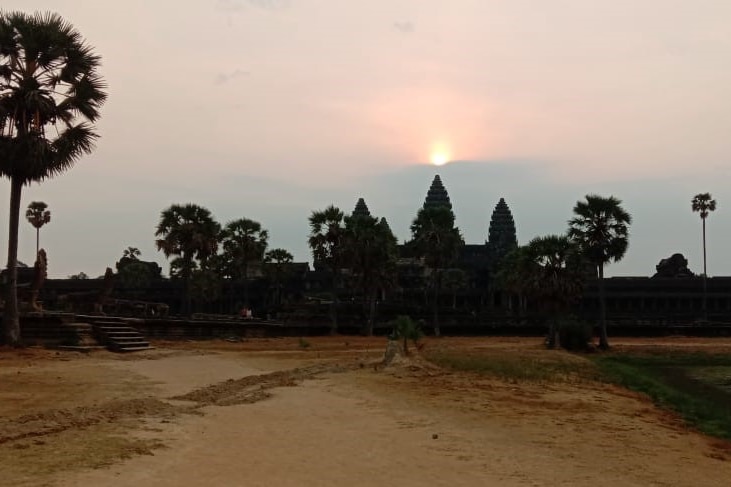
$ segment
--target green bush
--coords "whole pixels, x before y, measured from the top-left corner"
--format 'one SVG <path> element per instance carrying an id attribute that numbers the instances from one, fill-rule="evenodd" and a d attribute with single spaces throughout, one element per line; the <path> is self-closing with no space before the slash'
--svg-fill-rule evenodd
<path id="1" fill-rule="evenodd" d="M 589 344 L 592 338 L 592 327 L 587 323 L 572 317 L 563 319 L 558 322 L 558 329 L 560 344 L 562 348 L 571 351 L 579 351 L 589 349 Z"/>
<path id="2" fill-rule="evenodd" d="M 392 321 L 393 331 L 389 338 L 395 340 L 403 340 L 404 353 L 409 356 L 408 343 L 410 339 L 418 350 L 418 342 L 424 336 L 419 323 L 414 321 L 410 316 L 403 315 L 399 315 L 396 319 Z"/>

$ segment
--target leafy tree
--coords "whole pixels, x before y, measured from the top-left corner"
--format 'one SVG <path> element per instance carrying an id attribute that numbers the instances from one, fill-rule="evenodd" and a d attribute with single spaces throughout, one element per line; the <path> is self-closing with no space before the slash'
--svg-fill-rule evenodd
<path id="1" fill-rule="evenodd" d="M 26 185 L 59 175 L 71 168 L 80 157 L 91 152 L 97 137 L 92 123 L 99 118 L 99 109 L 106 99 L 105 84 L 97 72 L 100 59 L 72 25 L 56 14 L 43 13 L 0 12 L 0 175 L 10 179 L 7 297 L 3 319 L 6 343 L 17 344 L 20 338 L 17 292 L 17 255 L 19 220 L 22 188 Z"/>
<path id="2" fill-rule="evenodd" d="M 505 258 L 498 275 L 508 288 L 528 297 L 541 309 L 549 314 L 549 330 L 547 344 L 550 349 L 556 347 L 557 321 L 562 313 L 566 313 L 571 304 L 579 298 L 582 292 L 584 280 L 585 261 L 577 245 L 566 236 L 551 235 L 534 238 L 526 246 L 515 249 Z"/>
<path id="3" fill-rule="evenodd" d="M 569 222 L 568 236 L 578 244 L 587 260 L 597 268 L 600 309 L 600 348 L 605 350 L 609 347 L 606 322 L 606 304 L 604 274 L 604 266 L 610 262 L 617 262 L 623 258 L 628 247 L 629 227 L 632 220 L 631 215 L 621 207 L 621 201 L 613 196 L 605 197 L 597 195 L 587 195 L 585 201 L 578 201 L 573 210 L 574 216 Z"/>
<path id="4" fill-rule="evenodd" d="M 77 274 L 71 275 L 68 276 L 68 279 L 75 280 L 82 280 L 89 279 L 89 276 L 85 273 L 82 271 Z"/>
<path id="5" fill-rule="evenodd" d="M 175 256 L 181 260 L 171 262 L 171 276 L 178 273 L 184 282 L 184 314 L 190 314 L 191 310 L 190 301 L 190 287 L 192 274 L 198 260 L 203 268 L 208 259 L 217 252 L 220 226 L 214 219 L 209 210 L 194 204 L 188 204 L 182 205 L 174 204 L 162 211 L 155 235 L 162 238 L 156 239 L 156 247 L 163 252 L 166 257 Z M 176 264 L 175 269 L 172 262 Z"/>
<path id="6" fill-rule="evenodd" d="M 710 212 L 716 211 L 716 202 L 712 197 L 710 193 L 702 193 L 694 196 L 692 200 L 692 212 L 698 212 L 702 221 L 703 258 L 703 313 L 704 319 L 707 319 L 707 270 L 706 247 L 706 219 Z"/>
<path id="7" fill-rule="evenodd" d="M 444 206 L 421 208 L 411 226 L 412 239 L 409 245 L 419 257 L 423 258 L 425 264 L 431 272 L 431 283 L 433 294 L 433 326 L 435 335 L 439 337 L 440 333 L 438 310 L 438 301 L 441 285 L 441 279 L 443 270 L 450 267 L 458 257 L 459 251 L 464 244 L 460 231 L 455 225 L 455 218 L 451 209 Z"/>
<path id="8" fill-rule="evenodd" d="M 393 286 L 395 281 L 397 250 L 397 241 L 386 221 L 366 214 L 354 214 L 345 218 L 345 251 L 344 255 L 348 266 L 351 271 L 364 298 L 364 302 L 367 306 L 367 321 L 363 331 L 365 335 L 372 335 L 374 326 L 376 306 L 379 291 Z"/>
<path id="9" fill-rule="evenodd" d="M 223 251 L 223 261 L 228 275 L 234 279 L 242 279 L 244 286 L 244 303 L 248 308 L 249 304 L 248 286 L 249 268 L 252 262 L 262 262 L 268 242 L 268 231 L 261 228 L 260 223 L 246 218 L 242 218 L 230 222 L 226 225 L 221 233 L 221 240 Z"/>
<path id="10" fill-rule="evenodd" d="M 281 305 L 281 298 L 283 281 L 287 276 L 288 265 L 293 262 L 293 257 L 291 253 L 284 249 L 280 248 L 276 248 L 266 252 L 264 258 L 266 275 L 271 284 L 274 289 L 274 297 L 273 301 L 275 306 Z"/>
<path id="11" fill-rule="evenodd" d="M 131 247 L 129 247 L 123 251 L 123 258 L 129 259 L 132 260 L 139 260 L 139 256 L 142 254 L 138 248 L 130 246 Z"/>
<path id="12" fill-rule="evenodd" d="M 36 256 L 40 250 L 39 243 L 39 232 L 41 227 L 50 222 L 51 218 L 51 212 L 47 209 L 48 205 L 44 202 L 38 202 L 34 201 L 29 204 L 26 213 L 26 218 L 36 230 Z"/>
<path id="13" fill-rule="evenodd" d="M 140 294 L 145 292 L 145 288 L 149 287 L 152 282 L 161 278 L 162 269 L 157 263 L 142 261 L 138 257 L 142 254 L 136 247 L 129 247 L 123 251 L 123 255 L 116 264 L 117 274 L 117 282 L 120 287 L 130 290 L 135 294 Z"/>
<path id="14" fill-rule="evenodd" d="M 330 204 L 326 209 L 319 211 L 313 211 L 309 218 L 310 232 L 308 243 L 312 251 L 315 268 L 322 266 L 326 267 L 332 276 L 332 291 L 333 297 L 331 307 L 331 334 L 336 334 L 338 329 L 337 321 L 338 291 L 342 266 L 344 261 L 345 243 L 344 213 L 338 208 Z"/>

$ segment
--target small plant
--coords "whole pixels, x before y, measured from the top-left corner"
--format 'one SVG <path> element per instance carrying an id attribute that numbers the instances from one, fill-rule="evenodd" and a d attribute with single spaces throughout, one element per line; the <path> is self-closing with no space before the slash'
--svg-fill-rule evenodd
<path id="1" fill-rule="evenodd" d="M 312 344 L 303 338 L 301 336 L 298 341 L 299 347 L 303 349 L 306 349 L 310 347 L 311 345 Z"/>
<path id="2" fill-rule="evenodd" d="M 404 354 L 408 356 L 409 354 L 408 343 L 409 339 L 418 350 L 419 346 L 418 341 L 424 336 L 419 323 L 415 322 L 410 316 L 400 315 L 392 322 L 393 327 L 393 331 L 390 337 L 395 340 L 403 340 L 403 346 Z"/>

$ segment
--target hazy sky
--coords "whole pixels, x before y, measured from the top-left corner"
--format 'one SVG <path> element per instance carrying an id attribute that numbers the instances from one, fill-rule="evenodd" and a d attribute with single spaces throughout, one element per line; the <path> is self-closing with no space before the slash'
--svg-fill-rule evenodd
<path id="1" fill-rule="evenodd" d="M 350 212 L 361 195 L 376 216 L 385 216 L 402 241 L 435 173 L 440 173 L 452 199 L 459 224 L 468 243 L 483 243 L 493 206 L 504 196 L 513 211 L 521 244 L 538 235 L 564 232 L 573 204 L 589 191 L 619 197 L 635 218 L 627 258 L 608 269 L 608 275 L 650 275 L 660 258 L 682 251 L 695 272 L 702 269 L 700 218 L 689 209 L 693 194 L 710 191 L 720 204 L 708 221 L 709 275 L 731 274 L 731 209 L 731 37 L 729 0 L 265 0 L 97 0 L 4 0 L 4 10 L 54 10 L 72 22 L 103 58 L 102 74 L 109 84 L 109 101 L 102 111 L 98 149 L 62 177 L 24 189 L 23 210 L 32 199 L 49 203 L 53 221 L 41 230 L 41 245 L 47 249 L 51 278 L 83 271 L 95 277 L 118 260 L 126 246 L 140 247 L 143 259 L 167 263 L 154 246 L 154 231 L 161 210 L 173 203 L 193 202 L 208 207 L 222 224 L 242 216 L 258 220 L 270 231 L 270 247 L 288 248 L 298 260 L 309 260 L 307 215 L 332 203 Z M 32 264 L 35 242 L 34 229 L 22 219 L 19 259 Z M 433 152 L 442 151 L 455 162 L 439 168 L 427 165 Z M 9 184 L 0 182 L 0 215 L 8 214 Z M 7 240 L 7 216 L 0 227 L 0 239 Z"/>

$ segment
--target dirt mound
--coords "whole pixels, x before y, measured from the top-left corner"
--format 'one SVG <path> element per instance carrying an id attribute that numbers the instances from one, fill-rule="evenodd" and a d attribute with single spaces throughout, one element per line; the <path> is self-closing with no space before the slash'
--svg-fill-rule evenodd
<path id="1" fill-rule="evenodd" d="M 193 401 L 203 406 L 208 405 L 225 406 L 229 405 L 253 403 L 269 398 L 271 394 L 267 390 L 278 387 L 288 387 L 295 386 L 304 380 L 313 378 L 319 374 L 341 372 L 353 367 L 346 367 L 339 365 L 320 364 L 312 366 L 287 370 L 229 380 L 192 391 L 186 394 L 172 397 L 173 400 Z"/>
<path id="2" fill-rule="evenodd" d="M 173 405 L 153 398 L 136 399 L 111 401 L 97 406 L 68 409 L 50 410 L 39 413 L 4 419 L 0 421 L 0 444 L 32 437 L 37 437 L 60 433 L 67 430 L 84 428 L 103 423 L 112 423 L 130 419 L 145 417 L 155 417 L 169 419 L 181 413 L 189 413 L 194 412 L 189 408 Z"/>

